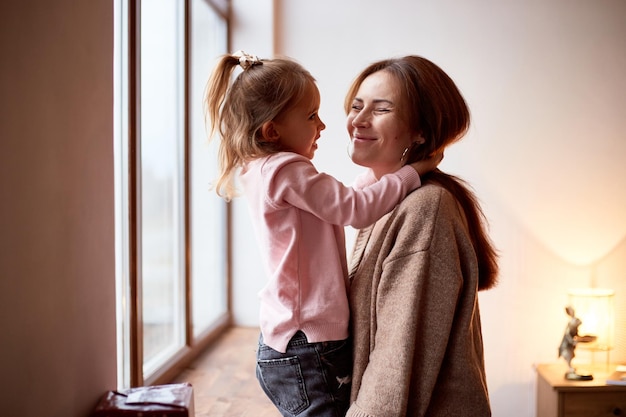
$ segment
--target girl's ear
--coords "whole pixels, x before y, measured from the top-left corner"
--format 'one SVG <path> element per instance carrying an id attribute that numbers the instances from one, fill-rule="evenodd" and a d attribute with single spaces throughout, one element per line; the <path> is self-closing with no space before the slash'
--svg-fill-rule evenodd
<path id="1" fill-rule="evenodd" d="M 273 121 L 269 121 L 264 123 L 261 127 L 261 133 L 263 138 L 268 142 L 276 142 L 279 140 L 280 136 Z"/>

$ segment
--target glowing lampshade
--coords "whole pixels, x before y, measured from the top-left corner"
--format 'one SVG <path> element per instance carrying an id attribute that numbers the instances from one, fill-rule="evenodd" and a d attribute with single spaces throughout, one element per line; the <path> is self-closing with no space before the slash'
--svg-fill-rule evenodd
<path id="1" fill-rule="evenodd" d="M 610 289 L 588 288 L 582 289 L 572 289 L 568 291 L 569 305 L 573 307 L 576 315 L 582 322 L 577 332 L 581 336 L 589 335 L 597 337 L 594 342 L 584 343 L 579 343 L 577 347 L 592 350 L 607 351 L 613 348 L 614 324 L 614 291 Z"/>

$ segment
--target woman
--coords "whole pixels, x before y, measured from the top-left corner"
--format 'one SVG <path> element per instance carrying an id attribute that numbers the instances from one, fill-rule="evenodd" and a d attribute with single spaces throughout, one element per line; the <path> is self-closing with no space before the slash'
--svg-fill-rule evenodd
<path id="1" fill-rule="evenodd" d="M 496 283 L 497 255 L 486 233 L 482 212 L 472 192 L 457 178 L 439 171 L 424 176 L 424 186 L 409 195 L 391 212 L 369 227 L 359 231 L 352 256 L 350 279 L 351 324 L 354 340 L 354 364 L 351 403 L 347 416 L 466 416 L 479 417 L 491 415 L 485 372 L 478 298 L 478 291 L 493 287 Z M 351 138 L 350 152 L 353 162 L 369 168 L 357 181 L 357 187 L 365 186 L 402 165 L 428 157 L 460 139 L 469 127 L 470 116 L 466 103 L 452 80 L 435 64 L 417 55 L 377 62 L 367 67 L 356 79 L 346 96 L 347 127 Z"/>

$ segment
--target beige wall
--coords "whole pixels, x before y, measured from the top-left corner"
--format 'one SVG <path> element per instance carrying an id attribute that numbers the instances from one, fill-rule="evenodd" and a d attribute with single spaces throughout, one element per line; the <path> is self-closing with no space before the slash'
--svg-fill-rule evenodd
<path id="1" fill-rule="evenodd" d="M 113 1 L 58 0 L 52 3 L 43 1 L 3 1 L 0 6 L 0 46 L 2 65 L 0 72 L 0 267 L 0 403 L 2 416 L 37 417 L 86 417 L 101 395 L 116 385 L 113 168 Z"/>
<path id="2" fill-rule="evenodd" d="M 495 416 L 532 417 L 535 413 L 534 363 L 557 361 L 557 349 L 568 317 L 564 313 L 568 288 L 595 284 L 616 289 L 618 345 L 609 358 L 626 362 L 626 163 L 626 3 L 622 0 L 540 0 L 518 1 L 486 0 L 339 0 L 273 0 L 275 22 L 254 18 L 255 0 L 233 0 L 251 24 L 234 32 L 233 48 L 260 55 L 271 52 L 291 56 L 306 66 L 318 80 L 322 98 L 321 116 L 326 124 L 314 162 L 319 168 L 349 183 L 359 170 L 346 157 L 347 135 L 344 128 L 343 97 L 352 79 L 367 63 L 393 55 L 420 54 L 439 64 L 456 80 L 471 107 L 474 125 L 465 139 L 448 150 L 441 167 L 468 180 L 476 190 L 489 219 L 492 236 L 501 253 L 501 284 L 494 290 L 480 294 L 489 386 Z M 235 316 L 241 323 L 256 324 L 257 308 L 256 292 L 263 284 L 256 248 L 250 234 L 245 201 L 235 201 L 235 287 L 246 288 L 246 292 L 235 292 Z M 590 357 L 579 349 L 578 363 L 590 362 Z"/>

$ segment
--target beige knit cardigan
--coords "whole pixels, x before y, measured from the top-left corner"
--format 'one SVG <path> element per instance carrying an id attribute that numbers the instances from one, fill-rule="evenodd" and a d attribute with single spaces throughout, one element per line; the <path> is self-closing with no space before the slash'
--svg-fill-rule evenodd
<path id="1" fill-rule="evenodd" d="M 351 403 L 347 416 L 366 417 L 420 416 L 437 417 L 482 417 L 491 415 L 485 375 L 482 336 L 478 300 L 478 268 L 474 249 L 469 238 L 465 219 L 456 200 L 449 192 L 437 185 L 426 184 L 421 188 L 411 193 L 401 204 L 371 227 L 359 231 L 352 256 L 350 297 L 352 334 L 354 339 L 354 364 Z"/>

